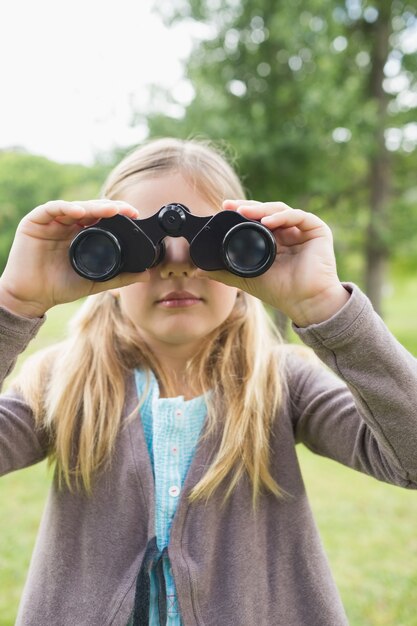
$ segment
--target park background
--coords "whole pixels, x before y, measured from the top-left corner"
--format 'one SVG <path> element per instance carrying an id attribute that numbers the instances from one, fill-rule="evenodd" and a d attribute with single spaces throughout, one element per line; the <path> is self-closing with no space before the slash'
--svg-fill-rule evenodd
<path id="1" fill-rule="evenodd" d="M 291 0 L 163 0 L 154 5 L 153 17 L 168 36 L 154 39 L 146 60 L 129 55 L 129 68 L 135 67 L 139 97 L 130 92 L 126 112 L 130 133 L 114 133 L 111 147 L 96 149 L 92 157 L 64 161 L 27 148 L 24 143 L 0 148 L 0 270 L 4 266 L 18 221 L 32 208 L 50 199 L 78 200 L 97 197 L 107 172 L 133 145 L 148 137 L 166 136 L 209 138 L 224 149 L 241 174 L 249 197 L 265 201 L 278 199 L 320 215 L 333 229 L 340 278 L 356 282 L 365 290 L 393 333 L 417 357 L 417 11 L 413 2 L 349 0 Z M 417 502 L 414 492 L 385 485 L 300 449 L 299 456 L 315 515 L 352 626 L 417 626 L 417 536 L 415 525 Z M 44 464 L 4 477 L 0 483 L 0 626 L 13 625 L 50 478 Z M 143 87 L 140 79 L 152 56 L 169 62 L 172 50 L 168 34 L 175 31 L 188 40 L 180 76 L 169 86 L 158 80 Z M 85 45 L 86 60 L 92 60 L 95 45 L 126 46 L 126 59 L 129 53 L 128 42 L 117 28 L 111 41 L 91 37 L 88 43 L 77 40 L 77 29 L 85 28 L 81 4 L 62 5 L 73 19 L 67 33 L 60 17 L 62 46 Z M 18 364 L 30 353 L 65 336 L 67 320 L 79 305 L 75 303 L 51 309 L 47 321 Z M 112 92 L 112 76 L 123 70 L 121 66 L 103 69 L 103 58 L 96 56 L 90 68 L 102 76 L 106 92 Z M 39 76 L 55 84 L 57 108 L 66 91 L 46 63 L 38 69 Z M 75 140 L 81 143 L 86 139 L 76 113 L 67 121 Z M 28 96 L 27 111 L 45 95 L 35 86 Z M 295 341 L 287 322 L 275 315 L 289 341 Z M 93 33 L 101 33 L 100 8 L 96 9 Z M 66 85 L 78 79 L 67 64 Z M 105 6 L 117 12 L 118 4 L 105 2 Z M 46 134 L 52 131 L 44 121 L 41 130 Z M 132 26 L 128 13 L 121 20 Z M 49 55 L 60 55 L 57 47 Z"/>

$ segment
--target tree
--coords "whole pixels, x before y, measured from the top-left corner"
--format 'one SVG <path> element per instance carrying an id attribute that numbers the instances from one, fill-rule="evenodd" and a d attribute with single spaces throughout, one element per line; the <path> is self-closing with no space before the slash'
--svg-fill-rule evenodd
<path id="1" fill-rule="evenodd" d="M 64 199 L 73 200 L 97 197 L 101 183 L 107 170 L 104 166 L 87 167 L 80 165 L 65 165 L 51 161 L 44 157 L 37 156 L 18 150 L 0 151 L 0 271 L 3 270 L 17 226 L 22 217 L 35 207 L 49 200 L 58 199 Z"/>
<path id="2" fill-rule="evenodd" d="M 377 310 L 381 310 L 381 295 L 386 261 L 401 230 L 397 214 L 392 228 L 389 221 L 396 205 L 406 206 L 405 190 L 399 184 L 404 165 L 409 173 L 416 167 L 416 125 L 412 122 L 416 106 L 416 62 L 410 33 L 417 32 L 416 10 L 401 0 L 368 2 L 357 0 L 319 2 L 296 0 L 290 3 L 273 0 L 174 0 L 157 5 L 167 21 L 194 20 L 207 25 L 209 35 L 197 44 L 186 64 L 186 77 L 194 91 L 193 99 L 183 107 L 183 115 L 175 118 L 164 113 L 165 104 L 182 105 L 169 95 L 155 88 L 153 102 L 154 115 L 146 115 L 151 135 L 169 134 L 184 137 L 199 133 L 232 146 L 249 192 L 253 197 L 266 200 L 279 198 L 322 215 L 335 231 L 339 266 L 343 277 L 349 257 L 349 276 L 363 283 Z"/>

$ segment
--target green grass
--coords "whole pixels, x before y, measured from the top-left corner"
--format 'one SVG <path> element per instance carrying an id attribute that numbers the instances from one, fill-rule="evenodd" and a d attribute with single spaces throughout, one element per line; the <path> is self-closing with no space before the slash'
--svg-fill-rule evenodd
<path id="1" fill-rule="evenodd" d="M 389 486 L 316 456 L 301 447 L 298 452 L 312 506 L 332 569 L 352 626 L 417 626 L 417 534 L 416 530 L 417 508 L 416 493 Z M 3 477 L 0 483 L 0 626 L 12 626 L 15 621 L 17 607 L 34 543 L 49 483 L 45 462 L 37 466 Z M 385 320 L 398 339 L 417 356 L 417 277 L 396 277 L 385 301 Z M 50 311 L 47 322 L 20 361 L 29 353 L 64 336 L 67 319 L 79 305 L 66 305 Z"/>
<path id="2" fill-rule="evenodd" d="M 48 480 L 45 462 L 37 465 L 3 477 L 0 482 L 0 626 L 12 626 L 15 622 L 17 608 L 29 563 L 44 503 L 48 485 Z"/>
<path id="3" fill-rule="evenodd" d="M 417 271 L 415 276 L 394 276 L 388 288 L 388 292 L 384 304 L 384 319 L 390 329 L 402 344 L 417 357 Z"/>
<path id="4" fill-rule="evenodd" d="M 415 590 L 417 585 L 417 536 L 415 522 L 417 518 L 417 502 L 416 493 L 385 484 L 339 465 L 327 459 L 318 458 L 303 447 L 298 452 L 307 489 L 334 575 L 352 626 L 417 626 L 417 607 Z"/>

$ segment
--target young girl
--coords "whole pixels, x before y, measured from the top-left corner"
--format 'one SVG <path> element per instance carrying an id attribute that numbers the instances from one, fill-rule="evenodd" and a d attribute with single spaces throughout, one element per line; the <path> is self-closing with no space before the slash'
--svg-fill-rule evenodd
<path id="1" fill-rule="evenodd" d="M 217 152 L 201 143 L 169 139 L 150 142 L 124 159 L 109 176 L 101 200 L 82 202 L 52 201 L 33 210 L 20 223 L 0 285 L 1 375 L 4 379 L 52 306 L 87 296 L 66 341 L 29 359 L 11 389 L 0 398 L 0 470 L 3 474 L 49 458 L 56 467 L 17 620 L 18 625 L 126 626 L 130 624 L 183 626 L 338 626 L 348 623 L 311 514 L 295 451 L 298 441 L 318 453 L 390 483 L 415 489 L 417 476 L 417 363 L 393 338 L 360 290 L 352 284 L 341 284 L 337 276 L 331 232 L 318 217 L 278 202 L 247 201 L 234 171 Z M 122 274 L 105 283 L 93 283 L 75 274 L 68 260 L 68 245 L 81 228 L 118 213 L 134 218 L 148 217 L 170 202 L 184 203 L 195 215 L 206 216 L 225 208 L 260 221 L 274 233 L 279 251 L 273 266 L 263 275 L 246 280 L 225 272 L 202 272 L 191 263 L 188 243 L 182 238 L 165 238 L 166 254 L 161 263 L 141 274 Z M 296 332 L 329 368 L 282 346 L 260 301 L 279 309 L 291 318 Z"/>

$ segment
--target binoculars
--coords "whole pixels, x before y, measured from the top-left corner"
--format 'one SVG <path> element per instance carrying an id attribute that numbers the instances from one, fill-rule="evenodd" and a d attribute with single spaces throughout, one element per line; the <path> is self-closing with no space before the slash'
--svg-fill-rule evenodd
<path id="1" fill-rule="evenodd" d="M 247 277 L 256 277 L 265 272 L 272 264 L 276 255 L 276 243 L 271 231 L 258 222 L 247 218 L 233 211 L 221 211 L 211 216 L 201 217 L 193 215 L 186 206 L 178 203 L 171 203 L 162 207 L 151 217 L 143 219 L 132 219 L 122 215 L 101 219 L 97 224 L 85 228 L 78 233 L 70 244 L 69 255 L 72 266 L 79 275 L 93 281 L 106 281 L 123 272 L 142 272 L 160 263 L 164 257 L 165 249 L 163 240 L 165 236 L 176 237 L 183 237 L 189 242 L 189 253 L 193 263 L 202 270 L 227 270 L 238 276 Z"/>

